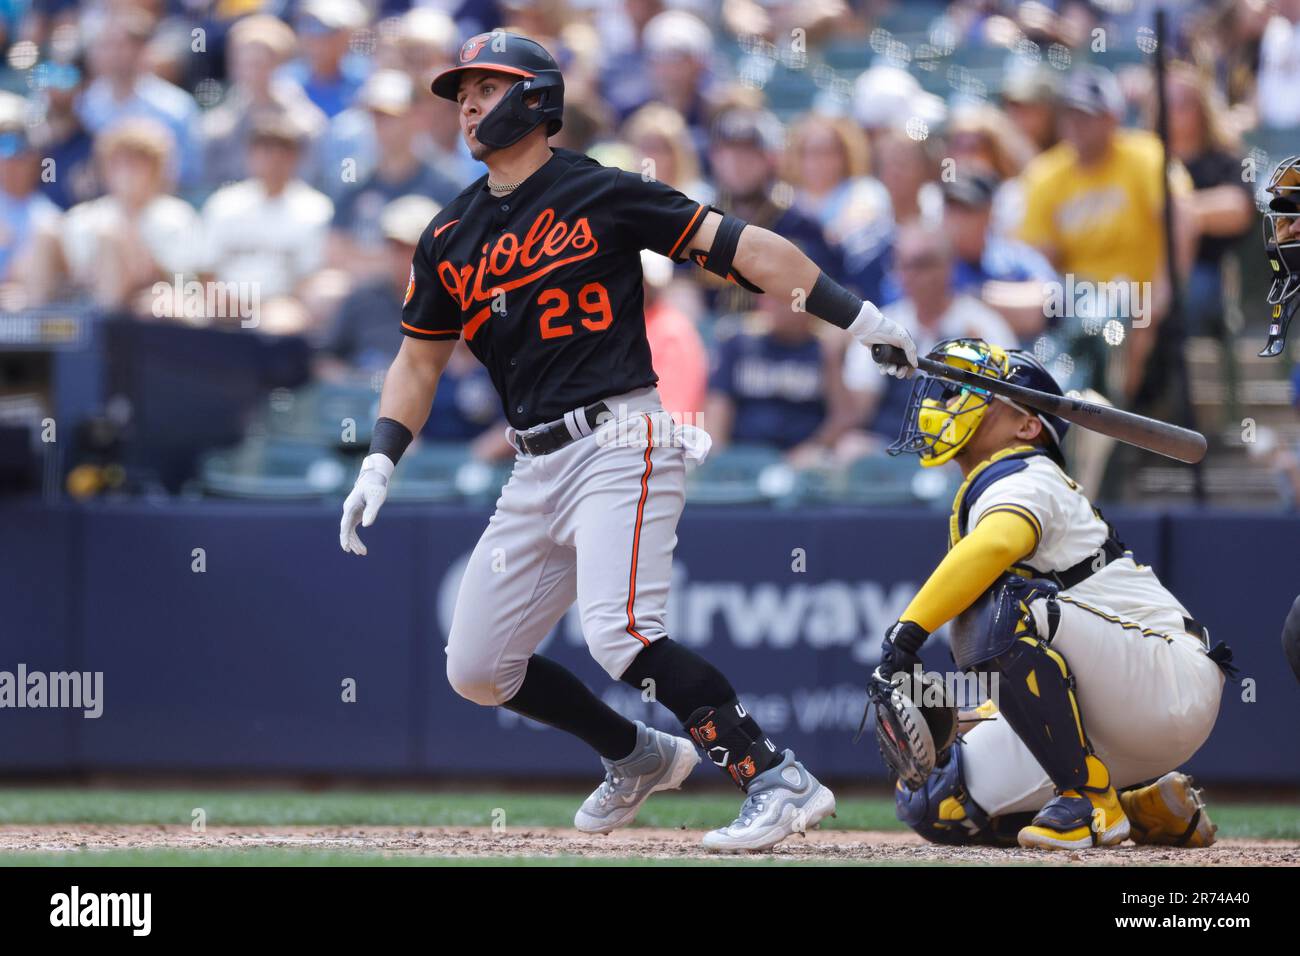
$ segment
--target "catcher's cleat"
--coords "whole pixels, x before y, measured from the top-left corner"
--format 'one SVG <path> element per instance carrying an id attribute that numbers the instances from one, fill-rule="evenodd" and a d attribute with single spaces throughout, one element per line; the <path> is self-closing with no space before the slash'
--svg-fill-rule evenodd
<path id="1" fill-rule="evenodd" d="M 1141 844 L 1200 848 L 1212 845 L 1216 841 L 1217 826 L 1210 820 L 1200 790 L 1194 789 L 1192 777 L 1174 770 L 1151 784 L 1118 794 L 1121 804 L 1131 823 L 1131 836 L 1135 843 Z"/>
<path id="2" fill-rule="evenodd" d="M 708 832 L 703 839 L 703 847 L 718 852 L 764 851 L 770 849 L 791 834 L 813 828 L 826 817 L 835 815 L 836 803 L 832 791 L 823 785 L 796 760 L 792 751 L 786 750 L 780 763 L 759 774 L 750 781 L 739 815 L 730 825 Z"/>
<path id="3" fill-rule="evenodd" d="M 1074 850 L 1119 844 L 1130 836 L 1130 824 L 1115 790 L 1110 784 L 1109 773 L 1104 764 L 1094 754 L 1086 757 L 1088 772 L 1088 783 L 1078 788 L 1062 791 L 1035 816 L 1031 824 L 1021 829 L 1017 840 L 1022 847 L 1058 850 Z"/>
<path id="4" fill-rule="evenodd" d="M 607 770 L 605 780 L 584 802 L 575 815 L 575 827 L 582 832 L 604 834 L 631 823 L 644 802 L 653 792 L 679 788 L 701 759 L 690 740 L 660 732 L 637 721 L 637 746 L 629 756 L 618 761 L 601 760 Z"/>

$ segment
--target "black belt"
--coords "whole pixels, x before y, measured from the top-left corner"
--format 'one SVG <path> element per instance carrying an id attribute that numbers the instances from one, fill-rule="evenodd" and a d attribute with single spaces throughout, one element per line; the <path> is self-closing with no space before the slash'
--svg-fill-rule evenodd
<path id="1" fill-rule="evenodd" d="M 565 418 L 535 427 L 526 431 L 515 431 L 515 444 L 518 450 L 529 456 L 540 456 L 552 453 L 576 440 L 577 436 L 573 434 L 566 420 L 567 414 Z M 590 430 L 594 430 L 600 422 L 601 416 L 610 413 L 608 406 L 602 401 L 588 406 L 578 412 L 585 420 Z"/>
<path id="2" fill-rule="evenodd" d="M 1201 639 L 1207 651 L 1210 649 L 1209 632 L 1206 626 L 1192 618 L 1188 617 L 1183 618 L 1185 630 Z"/>

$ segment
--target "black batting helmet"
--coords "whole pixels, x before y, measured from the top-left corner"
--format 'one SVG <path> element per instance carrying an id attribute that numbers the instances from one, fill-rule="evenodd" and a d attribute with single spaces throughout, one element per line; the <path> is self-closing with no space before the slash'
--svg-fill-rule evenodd
<path id="1" fill-rule="evenodd" d="M 547 122 L 547 136 L 554 135 L 562 126 L 564 82 L 557 64 L 541 44 L 523 36 L 503 31 L 478 34 L 466 41 L 459 51 L 457 65 L 442 71 L 432 80 L 431 89 L 436 96 L 453 101 L 457 99 L 461 73 L 470 70 L 489 70 L 519 77 L 497 105 L 479 121 L 475 136 L 482 144 L 499 149 L 512 145 L 543 122 Z M 539 96 L 538 106 L 530 107 L 525 103 L 525 96 Z"/>

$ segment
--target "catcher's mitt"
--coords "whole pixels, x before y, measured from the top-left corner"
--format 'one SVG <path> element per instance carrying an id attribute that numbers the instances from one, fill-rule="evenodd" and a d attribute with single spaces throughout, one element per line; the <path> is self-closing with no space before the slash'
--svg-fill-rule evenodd
<path id="1" fill-rule="evenodd" d="M 913 673 L 899 672 L 886 682 L 878 669 L 868 683 L 868 697 L 876 712 L 876 735 L 882 758 L 904 784 L 911 790 L 919 790 L 936 766 L 943 762 L 957 735 L 958 713 L 941 682 L 932 676 L 922 674 L 918 680 L 919 669 Z"/>

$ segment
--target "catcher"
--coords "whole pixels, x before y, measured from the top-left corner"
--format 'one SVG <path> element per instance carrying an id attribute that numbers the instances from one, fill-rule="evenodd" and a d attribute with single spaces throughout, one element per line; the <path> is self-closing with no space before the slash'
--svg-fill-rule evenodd
<path id="1" fill-rule="evenodd" d="M 896 803 L 898 817 L 930 841 L 951 844 L 1005 844 L 1069 850 L 1116 845 L 1131 836 L 1138 843 L 1207 846 L 1216 832 L 1189 777 L 1175 770 L 1209 738 L 1232 655 L 1222 643 L 1211 650 L 1206 630 L 1129 550 L 1066 472 L 1061 444 L 1069 423 L 985 392 L 921 374 L 914 384 L 900 437 L 888 450 L 917 454 L 926 468 L 954 461 L 965 476 L 953 503 L 947 554 L 886 636 L 868 691 L 877 706 L 877 735 L 884 758 L 898 776 Z M 1002 350 L 977 338 L 942 341 L 929 357 L 954 367 L 1056 394 L 1061 389 L 1043 366 L 1028 352 Z M 949 700 L 920 671 L 918 652 L 931 633 L 950 620 L 952 653 L 959 669 L 987 674 L 991 695 L 963 725 Z"/>

